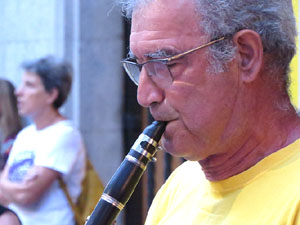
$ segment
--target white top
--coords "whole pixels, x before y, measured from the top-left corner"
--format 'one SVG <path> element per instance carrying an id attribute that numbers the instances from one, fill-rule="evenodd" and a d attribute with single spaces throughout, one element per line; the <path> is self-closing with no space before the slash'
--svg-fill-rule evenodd
<path id="1" fill-rule="evenodd" d="M 18 134 L 9 157 L 8 162 L 10 166 L 9 175 L 9 179 L 14 182 L 20 182 L 31 166 L 40 166 L 49 168 L 59 172 L 63 175 L 63 179 L 74 202 L 81 192 L 81 182 L 84 176 L 85 166 L 85 150 L 80 133 L 69 120 L 64 120 L 47 127 L 41 130 L 36 130 L 35 125 L 31 125 L 25 128 Z M 23 225 L 75 225 L 73 213 L 71 208 L 63 191 L 60 187 L 58 181 L 55 181 L 38 202 L 29 206 L 23 206 L 16 204 L 10 204 L 9 208 L 15 211 L 21 219 Z"/>

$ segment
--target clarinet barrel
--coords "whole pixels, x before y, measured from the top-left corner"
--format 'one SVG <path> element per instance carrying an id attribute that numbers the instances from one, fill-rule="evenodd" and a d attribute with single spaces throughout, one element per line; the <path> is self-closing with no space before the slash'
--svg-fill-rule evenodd
<path id="1" fill-rule="evenodd" d="M 87 219 L 85 225 L 110 225 L 113 223 L 120 212 L 124 207 L 134 191 L 141 177 L 146 169 L 147 165 L 152 159 L 157 151 L 158 143 L 166 127 L 166 122 L 154 121 L 153 123 L 146 127 L 135 142 L 123 161 L 106 186 L 101 197 L 91 215 Z"/>

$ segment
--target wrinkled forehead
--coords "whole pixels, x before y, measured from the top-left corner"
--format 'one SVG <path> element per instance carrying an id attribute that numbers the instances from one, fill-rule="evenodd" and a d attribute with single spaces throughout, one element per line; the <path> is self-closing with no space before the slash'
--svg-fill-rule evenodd
<path id="1" fill-rule="evenodd" d="M 197 15 L 195 11 L 195 5 L 193 0 L 153 0 L 139 5 L 133 13 L 132 20 L 132 32 L 135 32 L 143 30 L 147 30 L 151 31 L 161 29 L 168 29 L 170 30 L 175 28 L 179 29 L 183 29 L 185 24 L 189 24 L 189 29 L 196 29 L 196 23 L 193 27 L 190 21 L 197 20 Z"/>

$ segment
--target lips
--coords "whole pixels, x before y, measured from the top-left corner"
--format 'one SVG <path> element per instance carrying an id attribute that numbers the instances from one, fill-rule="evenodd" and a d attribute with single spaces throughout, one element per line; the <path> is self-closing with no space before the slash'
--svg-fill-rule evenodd
<path id="1" fill-rule="evenodd" d="M 176 129 L 177 127 L 175 122 L 178 120 L 169 120 L 171 121 L 167 121 L 167 123 L 164 134 L 163 133 L 163 138 L 165 139 L 169 139 L 173 136 L 172 135 Z"/>
<path id="2" fill-rule="evenodd" d="M 163 121 L 169 123 L 176 120 L 178 118 L 174 116 L 174 114 L 173 112 L 171 116 L 171 113 L 165 112 L 161 112 L 157 113 L 151 112 L 151 114 L 155 120 L 159 121 Z"/>
<path id="3" fill-rule="evenodd" d="M 22 101 L 17 101 L 17 107 L 20 108 L 22 107 L 23 103 Z"/>

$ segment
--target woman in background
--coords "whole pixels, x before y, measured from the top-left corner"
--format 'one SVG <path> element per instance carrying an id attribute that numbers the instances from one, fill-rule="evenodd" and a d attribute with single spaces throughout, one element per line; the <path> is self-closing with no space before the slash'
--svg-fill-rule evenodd
<path id="1" fill-rule="evenodd" d="M 14 87 L 12 83 L 4 79 L 0 79 L 0 151 L 0 173 L 2 170 L 6 162 L 14 141 L 17 134 L 22 128 L 21 124 L 21 120 L 18 114 L 17 106 L 17 102 L 16 98 L 14 94 Z M 21 225 L 18 216 L 12 211 L 4 206 L 0 205 L 0 225 Z"/>
<path id="2" fill-rule="evenodd" d="M 12 83 L 4 79 L 0 79 L 0 143 L 1 143 L 0 147 L 1 151 L 0 170 L 2 170 L 5 164 L 12 146 L 14 140 L 17 134 L 22 128 L 21 124 L 21 120 L 18 114 L 17 106 L 17 102 L 16 98 L 14 94 L 14 87 Z"/>
<path id="3" fill-rule="evenodd" d="M 24 69 L 20 85 L 15 93 L 17 97 L 19 115 L 27 117 L 32 123 L 20 131 L 15 140 L 6 164 L 0 177 L 0 202 L 9 202 L 9 208 L 13 210 L 19 217 L 23 225 L 74 225 L 75 221 L 74 214 L 71 206 L 63 190 L 59 184 L 59 179 L 63 181 L 67 187 L 68 193 L 75 204 L 81 192 L 81 182 L 85 175 L 85 161 L 86 151 L 81 134 L 72 121 L 67 118 L 58 110 L 66 101 L 71 89 L 72 79 L 72 68 L 70 64 L 54 56 L 47 56 L 26 62 L 22 66 Z"/>

